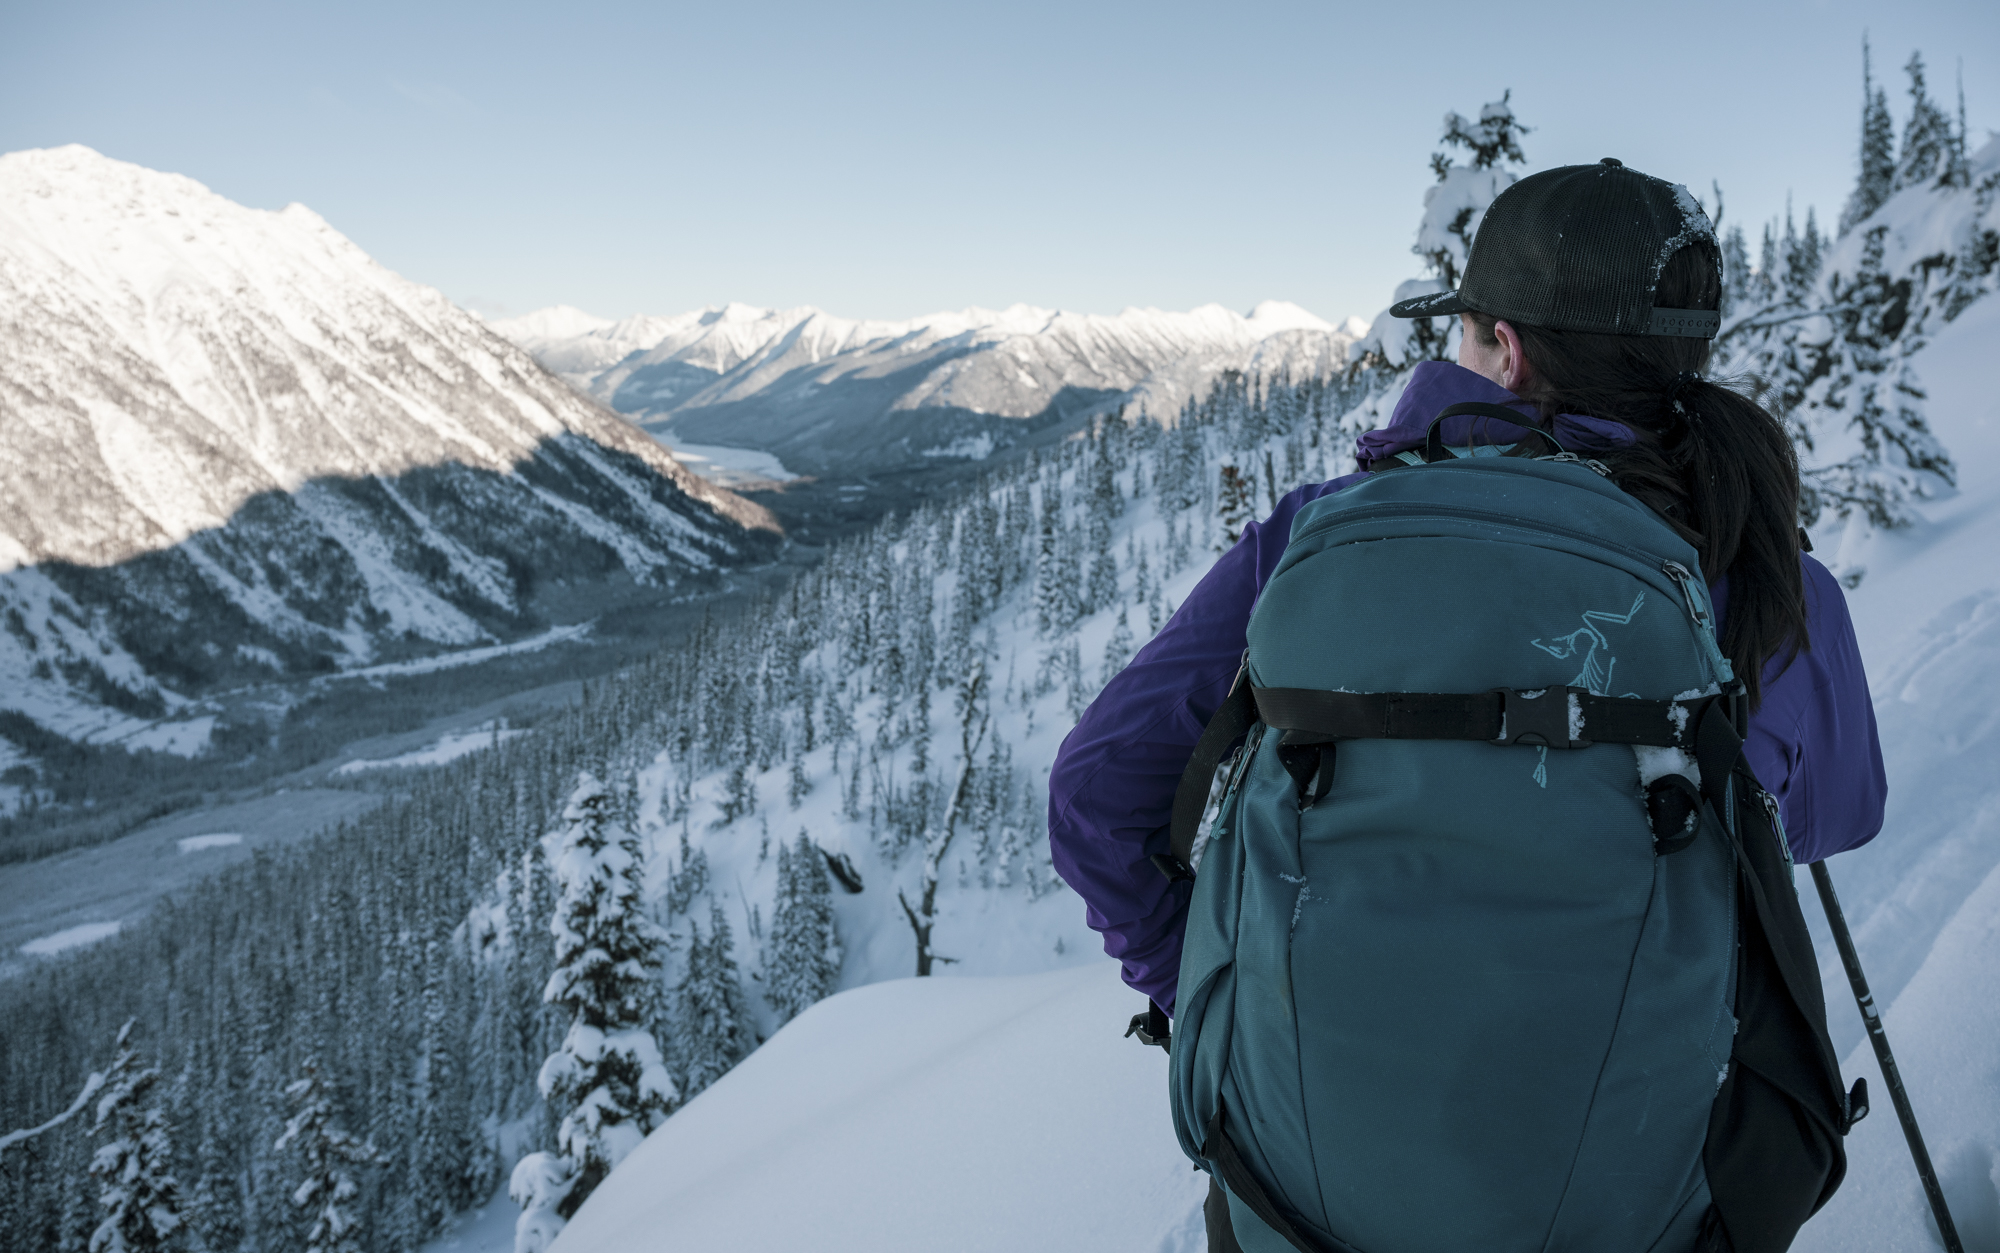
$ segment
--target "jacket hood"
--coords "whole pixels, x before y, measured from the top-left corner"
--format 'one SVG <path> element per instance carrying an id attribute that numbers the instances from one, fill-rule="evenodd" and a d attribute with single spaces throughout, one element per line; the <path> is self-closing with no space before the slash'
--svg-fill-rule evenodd
<path id="1" fill-rule="evenodd" d="M 1481 415 L 1456 415 L 1443 422 L 1442 435 L 1447 446 L 1470 446 L 1476 443 L 1511 444 L 1525 437 L 1526 428 L 1540 425 L 1533 405 L 1485 377 L 1449 361 L 1425 361 L 1415 367 L 1386 427 L 1360 434 L 1356 444 L 1356 459 L 1363 468 L 1407 450 L 1422 448 L 1432 419 L 1444 408 L 1464 402 L 1481 402 L 1509 407 L 1525 415 L 1519 426 Z M 1564 414 L 1555 416 L 1551 432 L 1566 450 L 1582 455 L 1636 444 L 1636 437 L 1624 423 L 1588 416 Z"/>

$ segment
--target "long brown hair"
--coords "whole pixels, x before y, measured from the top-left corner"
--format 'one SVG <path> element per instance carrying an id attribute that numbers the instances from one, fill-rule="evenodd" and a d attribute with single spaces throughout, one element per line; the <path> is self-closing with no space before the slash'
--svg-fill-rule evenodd
<path id="1" fill-rule="evenodd" d="M 1722 645 L 1755 708 L 1761 701 L 1761 675 L 1767 661 L 1783 652 L 1790 656 L 1810 646 L 1797 539 L 1798 466 L 1794 447 L 1778 420 L 1732 385 L 1701 377 L 1710 356 L 1710 341 L 1689 337 L 1596 334 L 1514 325 L 1534 374 L 1528 396 L 1547 418 L 1565 412 L 1621 422 L 1636 436 L 1633 446 L 1595 454 L 1622 488 L 1658 513 L 1698 551 L 1704 576 L 1729 578 L 1729 603 Z M 1719 304 L 1719 273 L 1712 257 L 1699 245 L 1677 252 L 1664 267 L 1655 298 L 1656 307 L 1715 310 Z M 1482 342 L 1495 341 L 1494 317 L 1470 314 Z"/>

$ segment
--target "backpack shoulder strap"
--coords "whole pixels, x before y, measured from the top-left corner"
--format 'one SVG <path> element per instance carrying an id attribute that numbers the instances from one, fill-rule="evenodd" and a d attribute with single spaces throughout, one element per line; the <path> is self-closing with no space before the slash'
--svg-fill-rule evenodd
<path id="1" fill-rule="evenodd" d="M 1247 673 L 1247 648 L 1227 697 L 1205 727 L 1176 789 L 1170 828 L 1171 853 L 1152 855 L 1151 860 L 1172 883 L 1195 877 L 1190 866 L 1194 843 L 1215 771 L 1230 747 L 1245 735 L 1257 720 L 1257 707 Z"/>

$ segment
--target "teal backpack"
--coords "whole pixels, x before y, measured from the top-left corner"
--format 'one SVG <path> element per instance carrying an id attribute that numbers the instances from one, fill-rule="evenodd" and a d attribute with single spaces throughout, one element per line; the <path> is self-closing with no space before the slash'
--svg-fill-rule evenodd
<path id="1" fill-rule="evenodd" d="M 1577 457 L 1445 455 L 1433 439 L 1427 456 L 1306 505 L 1250 619 L 1244 668 L 1197 750 L 1176 797 L 1170 877 L 1194 876 L 1172 1034 L 1170 1103 L 1183 1150 L 1225 1188 L 1238 1241 L 1251 1253 L 1684 1253 L 1698 1249 L 1780 1253 L 1841 1182 L 1843 1134 L 1865 1110 L 1865 1087 L 1844 1092 L 1776 807 L 1741 760 L 1742 692 L 1718 646 L 1697 555 L 1658 517 Z"/>

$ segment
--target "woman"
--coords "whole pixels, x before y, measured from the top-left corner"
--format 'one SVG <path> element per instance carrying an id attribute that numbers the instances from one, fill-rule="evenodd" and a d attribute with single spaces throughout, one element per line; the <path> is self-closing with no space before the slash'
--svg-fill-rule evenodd
<path id="1" fill-rule="evenodd" d="M 1428 362 L 1415 369 L 1387 427 L 1361 436 L 1356 452 L 1364 472 L 1295 490 L 1218 561 L 1171 621 L 1103 691 L 1065 742 L 1051 773 L 1050 834 L 1055 867 L 1086 901 L 1089 921 L 1132 985 L 1168 1016 L 1175 1011 L 1190 883 L 1164 878 L 1151 858 L 1166 853 L 1175 788 L 1207 721 L 1223 702 L 1243 656 L 1251 613 L 1287 546 L 1294 516 L 1307 504 L 1412 459 L 1441 409 L 1473 401 L 1522 413 L 1520 428 L 1486 417 L 1445 418 L 1442 440 L 1463 452 L 1527 439 L 1529 426 L 1545 427 L 1568 452 L 1599 462 L 1618 486 L 1657 513 L 1697 554 L 1710 585 L 1722 648 L 1746 687 L 1751 711 L 1743 753 L 1761 783 L 1777 798 L 1794 858 L 1810 862 L 1867 842 L 1880 827 L 1886 785 L 1866 682 L 1839 582 L 1799 547 L 1796 458 L 1781 425 L 1758 405 L 1702 375 L 1719 318 L 1720 260 L 1711 225 L 1686 191 L 1607 162 L 1542 172 L 1512 186 L 1493 203 L 1478 231 L 1461 290 L 1399 303 L 1397 317 L 1460 315 L 1459 363 Z M 1208 1209 L 1215 1248 L 1230 1248 L 1229 1209 L 1215 1191 Z"/>

